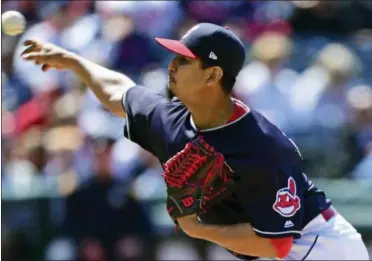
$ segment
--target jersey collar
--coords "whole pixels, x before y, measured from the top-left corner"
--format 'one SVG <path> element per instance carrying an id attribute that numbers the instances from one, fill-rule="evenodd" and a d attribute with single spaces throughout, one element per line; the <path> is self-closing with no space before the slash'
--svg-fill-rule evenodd
<path id="1" fill-rule="evenodd" d="M 234 98 L 232 98 L 235 104 L 240 107 L 244 108 L 245 112 L 241 116 L 234 120 L 226 124 L 213 128 L 202 130 L 198 130 L 191 115 L 190 118 L 190 123 L 192 127 L 195 131 L 202 132 L 214 131 L 215 130 L 221 129 L 230 125 L 234 124 L 239 121 L 243 118 L 249 113 L 250 113 L 250 109 L 242 102 Z"/>

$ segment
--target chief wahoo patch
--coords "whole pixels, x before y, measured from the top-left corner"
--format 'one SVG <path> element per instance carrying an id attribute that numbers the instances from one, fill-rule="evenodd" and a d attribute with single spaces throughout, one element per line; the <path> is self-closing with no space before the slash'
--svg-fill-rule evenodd
<path id="1" fill-rule="evenodd" d="M 277 191 L 275 204 L 274 202 L 273 207 L 273 208 L 276 212 L 285 217 L 290 217 L 294 215 L 300 208 L 301 207 L 300 200 L 296 193 L 297 188 L 296 187 L 296 183 L 295 181 L 291 176 L 288 180 L 288 186 Z"/>

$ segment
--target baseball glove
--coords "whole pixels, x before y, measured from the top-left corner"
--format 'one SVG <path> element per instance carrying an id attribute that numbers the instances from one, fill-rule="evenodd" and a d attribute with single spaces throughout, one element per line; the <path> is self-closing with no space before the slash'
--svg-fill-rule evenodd
<path id="1" fill-rule="evenodd" d="M 165 170 L 163 174 L 167 187 L 167 206 L 168 212 L 175 223 L 177 218 L 205 211 L 226 196 L 232 191 L 233 183 L 233 172 L 225 163 L 224 156 L 219 153 L 200 136 L 186 144 L 184 149 L 166 162 L 163 166 Z"/>

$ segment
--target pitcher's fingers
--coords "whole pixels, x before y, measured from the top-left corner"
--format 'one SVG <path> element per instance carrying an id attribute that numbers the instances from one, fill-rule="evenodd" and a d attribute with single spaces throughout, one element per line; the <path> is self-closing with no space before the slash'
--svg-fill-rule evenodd
<path id="1" fill-rule="evenodd" d="M 34 39 L 28 39 L 30 40 L 25 40 L 23 44 L 25 45 L 23 46 L 36 45 L 40 45 L 41 41 Z"/>
<path id="2" fill-rule="evenodd" d="M 49 71 L 48 70 L 52 67 L 48 64 L 43 64 L 41 69 L 42 69 L 43 72 Z"/>
<path id="3" fill-rule="evenodd" d="M 42 63 L 46 63 L 47 57 L 46 59 L 45 55 L 38 53 L 34 52 L 36 53 L 31 53 L 23 55 L 22 56 L 23 59 L 29 61 L 37 61 Z"/>
<path id="4" fill-rule="evenodd" d="M 34 40 L 25 40 L 23 43 L 24 47 L 25 46 L 33 45 L 34 44 Z"/>
<path id="5" fill-rule="evenodd" d="M 24 54 L 25 54 L 33 52 L 37 52 L 41 50 L 42 49 L 38 46 L 37 46 L 34 45 L 30 46 L 24 50 L 21 54 L 22 57 Z"/>
<path id="6" fill-rule="evenodd" d="M 32 60 L 36 59 L 40 57 L 40 54 L 36 52 L 31 52 L 33 53 L 29 53 L 22 55 L 22 58 L 26 60 Z"/>

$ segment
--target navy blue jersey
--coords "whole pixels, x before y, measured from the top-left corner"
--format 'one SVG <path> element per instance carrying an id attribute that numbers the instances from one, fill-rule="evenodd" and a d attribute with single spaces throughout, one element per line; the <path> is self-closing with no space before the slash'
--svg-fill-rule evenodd
<path id="1" fill-rule="evenodd" d="M 182 102 L 176 99 L 169 101 L 162 95 L 155 93 L 149 89 L 141 86 L 135 86 L 128 91 L 124 99 L 123 104 L 127 113 L 127 125 L 124 132 L 126 137 L 150 152 L 158 158 L 162 164 L 184 148 L 187 142 L 199 135 L 203 135 L 204 139 L 224 155 L 227 163 L 234 170 L 237 181 L 237 187 L 233 194 L 228 198 L 216 205 L 205 214 L 199 217 L 201 221 L 207 224 L 234 224 L 244 222 L 249 222 L 257 234 L 264 237 L 273 238 L 290 236 L 299 237 L 305 225 L 324 210 L 330 206 L 331 202 L 327 200 L 324 193 L 316 188 L 307 178 L 301 168 L 302 159 L 296 146 L 288 137 L 256 111 L 252 110 L 240 118 L 224 126 L 204 131 L 197 131 L 192 122 L 190 113 Z"/>

